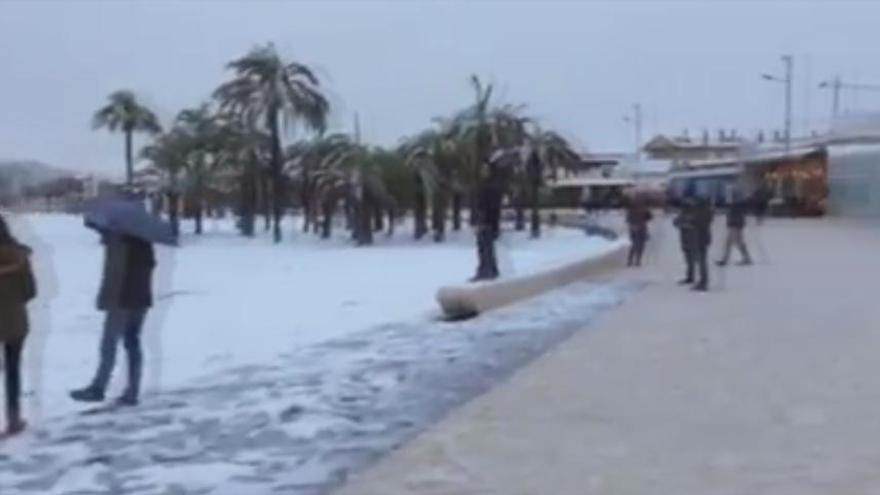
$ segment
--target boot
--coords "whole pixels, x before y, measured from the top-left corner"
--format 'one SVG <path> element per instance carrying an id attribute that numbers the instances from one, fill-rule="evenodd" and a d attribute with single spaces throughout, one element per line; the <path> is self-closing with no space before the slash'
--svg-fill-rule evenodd
<path id="1" fill-rule="evenodd" d="M 122 407 L 132 407 L 137 406 L 139 402 L 138 397 L 136 393 L 130 390 L 126 390 L 120 397 L 115 400 L 115 405 Z"/>
<path id="2" fill-rule="evenodd" d="M 6 431 L 6 435 L 12 436 L 20 433 L 24 431 L 27 427 L 27 423 L 17 415 L 12 415 L 9 419 Z"/>
<path id="3" fill-rule="evenodd" d="M 86 387 L 86 388 L 75 390 L 70 393 L 70 397 L 74 400 L 80 402 L 102 402 L 104 399 L 104 392 L 92 387 Z"/>

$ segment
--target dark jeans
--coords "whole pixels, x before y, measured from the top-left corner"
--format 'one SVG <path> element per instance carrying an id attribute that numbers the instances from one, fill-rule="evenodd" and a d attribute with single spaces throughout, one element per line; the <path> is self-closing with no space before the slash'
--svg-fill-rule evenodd
<path id="1" fill-rule="evenodd" d="M 19 419 L 21 410 L 20 402 L 21 392 L 21 359 L 25 338 L 21 339 L 4 343 L 4 365 L 7 420 Z"/>
<path id="2" fill-rule="evenodd" d="M 477 232 L 478 264 L 477 273 L 474 280 L 486 280 L 498 278 L 499 273 L 494 245 L 497 235 L 493 229 L 488 227 L 480 227 Z"/>
<path id="3" fill-rule="evenodd" d="M 129 310 L 125 309 L 112 309 L 107 312 L 100 347 L 99 365 L 90 387 L 101 392 L 105 392 L 110 380 L 115 363 L 118 344 L 121 339 L 128 358 L 128 386 L 125 393 L 136 398 L 139 394 L 143 359 L 140 335 L 147 311 L 146 309 Z"/>
<path id="4" fill-rule="evenodd" d="M 686 280 L 690 281 L 694 281 L 695 271 L 699 271 L 699 278 L 695 284 L 700 287 L 707 287 L 709 282 L 708 265 L 708 244 L 700 243 L 692 246 L 688 246 L 684 251 L 687 268 L 686 276 Z"/>
<path id="5" fill-rule="evenodd" d="M 640 266 L 641 264 L 647 240 L 647 231 L 636 229 L 631 229 L 630 234 L 630 239 L 631 245 L 628 257 L 628 266 Z"/>

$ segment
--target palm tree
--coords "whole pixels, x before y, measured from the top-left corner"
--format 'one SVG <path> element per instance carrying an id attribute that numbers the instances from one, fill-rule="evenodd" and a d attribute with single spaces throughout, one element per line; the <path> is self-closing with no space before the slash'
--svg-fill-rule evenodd
<path id="1" fill-rule="evenodd" d="M 558 175 L 558 168 L 570 169 L 580 162 L 580 156 L 573 148 L 570 142 L 554 131 L 543 131 L 536 125 L 534 130 L 528 135 L 528 151 L 525 161 L 525 176 L 528 181 L 529 198 L 531 203 L 531 237 L 536 238 L 540 237 L 541 228 L 539 211 L 540 191 L 543 185 L 543 181 L 548 169 L 551 176 L 555 179 Z"/>
<path id="2" fill-rule="evenodd" d="M 271 136 L 270 167 L 273 186 L 273 202 L 274 236 L 276 242 L 280 242 L 282 237 L 280 225 L 284 199 L 282 131 L 292 129 L 294 122 L 300 122 L 308 129 L 320 132 L 325 129 L 330 106 L 321 90 L 319 80 L 308 66 L 295 62 L 283 61 L 272 44 L 255 48 L 243 57 L 230 62 L 227 67 L 236 73 L 232 80 L 220 86 L 215 92 L 215 97 L 221 102 L 221 108 L 241 113 L 247 121 L 257 124 Z"/>
<path id="3" fill-rule="evenodd" d="M 461 184 L 462 164 L 467 159 L 461 153 L 462 148 L 452 135 L 442 130 L 428 129 L 405 143 L 401 151 L 407 158 L 407 163 L 415 170 L 418 193 L 416 208 L 416 237 L 420 238 L 427 230 L 425 207 L 427 203 L 431 203 L 431 221 L 435 242 L 442 242 L 445 238 L 447 215 L 451 200 L 453 204 L 453 223 L 456 230 L 460 228 Z"/>
<path id="4" fill-rule="evenodd" d="M 122 131 L 125 138 L 126 182 L 130 187 L 133 180 L 133 133 L 140 132 L 155 135 L 162 131 L 157 116 L 148 108 L 139 102 L 134 93 L 128 90 L 120 90 L 109 95 L 107 104 L 98 110 L 94 115 L 92 121 L 92 128 L 97 129 L 106 128 L 112 132 Z"/>
<path id="5" fill-rule="evenodd" d="M 201 234 L 203 230 L 203 220 L 205 209 L 206 196 L 213 173 L 217 170 L 218 158 L 222 148 L 222 133 L 208 103 L 198 107 L 182 110 L 175 120 L 176 125 L 180 132 L 187 136 L 189 145 L 187 150 L 186 171 L 190 204 L 195 221 L 195 234 Z"/>
<path id="6" fill-rule="evenodd" d="M 177 129 L 172 129 L 171 131 L 157 136 L 152 143 L 142 148 L 140 154 L 142 158 L 149 161 L 153 169 L 159 173 L 163 180 L 169 219 L 175 235 L 179 235 L 179 200 L 181 189 L 180 178 L 186 167 L 187 156 L 190 145 L 188 137 Z"/>
<path id="7" fill-rule="evenodd" d="M 491 100 L 493 88 L 491 84 L 485 86 L 477 76 L 471 76 L 471 84 L 474 90 L 474 103 L 457 113 L 445 124 L 446 132 L 456 140 L 461 148 L 459 160 L 465 160 L 465 165 L 459 174 L 470 191 L 471 224 L 477 219 L 473 212 L 476 198 L 473 193 L 481 181 L 481 167 L 500 152 L 507 153 L 523 144 L 526 136 L 526 125 L 530 120 L 521 116 L 522 107 L 510 105 L 494 107 Z"/>
<path id="8" fill-rule="evenodd" d="M 405 156 L 406 164 L 412 169 L 415 183 L 415 195 L 413 208 L 415 225 L 414 235 L 416 240 L 421 239 L 428 232 L 427 209 L 430 197 L 434 197 L 434 193 L 438 186 L 439 178 L 435 156 L 437 143 L 441 138 L 439 133 L 433 129 L 428 129 L 402 145 L 399 152 Z"/>
<path id="9" fill-rule="evenodd" d="M 261 179 L 261 172 L 268 161 L 269 137 L 246 123 L 236 114 L 226 113 L 215 116 L 217 148 L 216 167 L 218 172 L 230 178 L 232 188 L 238 187 L 239 199 L 238 209 L 239 217 L 238 227 L 241 233 L 251 238 L 254 234 L 259 195 L 258 184 Z"/>

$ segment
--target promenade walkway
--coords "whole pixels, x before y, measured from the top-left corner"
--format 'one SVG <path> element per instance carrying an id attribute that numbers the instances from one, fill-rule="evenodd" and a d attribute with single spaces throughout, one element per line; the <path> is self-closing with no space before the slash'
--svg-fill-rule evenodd
<path id="1" fill-rule="evenodd" d="M 880 279 L 880 225 L 837 220 L 771 220 L 758 231 L 753 227 L 749 236 L 759 264 L 751 266 L 715 270 L 712 293 L 695 294 L 674 285 L 680 274 L 680 256 L 671 227 L 656 235 L 649 267 L 621 275 L 646 282 L 645 288 L 627 302 L 488 393 L 465 406 L 355 479 L 340 491 L 344 495 L 468 495 L 701 494 L 748 495 L 875 494 L 880 490 Z"/>

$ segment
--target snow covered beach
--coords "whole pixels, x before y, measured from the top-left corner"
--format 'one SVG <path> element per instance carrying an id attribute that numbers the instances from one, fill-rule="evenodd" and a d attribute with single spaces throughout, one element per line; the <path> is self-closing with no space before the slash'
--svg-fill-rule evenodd
<path id="1" fill-rule="evenodd" d="M 440 246 L 428 241 L 415 245 L 401 234 L 374 248 L 356 249 L 339 241 L 324 242 L 306 237 L 281 246 L 234 237 L 224 222 L 210 227 L 204 239 L 189 238 L 179 250 L 162 250 L 157 288 L 160 303 L 150 318 L 145 336 L 148 358 L 145 405 L 136 411 L 82 416 L 83 407 L 70 402 L 65 392 L 87 380 L 94 367 L 100 317 L 93 304 L 101 253 L 97 240 L 74 216 L 33 216 L 13 219 L 14 228 L 35 248 L 35 262 L 42 286 L 41 296 L 33 305 L 35 331 L 28 346 L 28 408 L 35 413 L 32 433 L 3 445 L 0 492 L 27 493 L 198 493 L 243 493 L 263 493 L 286 486 L 289 493 L 321 493 L 344 480 L 348 472 L 372 460 L 587 323 L 598 312 L 617 303 L 632 287 L 579 285 L 471 322 L 452 324 L 436 321 L 434 293 L 438 285 L 467 279 L 474 267 L 473 243 L 469 233 Z M 570 229 L 552 229 L 538 242 L 510 233 L 499 249 L 504 273 L 521 273 L 609 248 L 609 243 Z"/>

